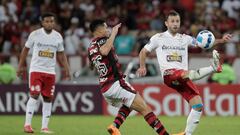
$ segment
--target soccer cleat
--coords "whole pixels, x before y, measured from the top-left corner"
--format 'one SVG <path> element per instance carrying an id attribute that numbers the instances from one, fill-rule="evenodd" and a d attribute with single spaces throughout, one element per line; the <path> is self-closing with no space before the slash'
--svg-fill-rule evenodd
<path id="1" fill-rule="evenodd" d="M 52 134 L 55 132 L 51 131 L 47 128 L 42 128 L 41 131 L 41 133 Z"/>
<path id="2" fill-rule="evenodd" d="M 121 135 L 121 134 L 118 128 L 117 128 L 111 124 L 110 127 L 109 125 L 107 129 L 110 134 L 111 135 Z"/>
<path id="3" fill-rule="evenodd" d="M 173 135 L 185 135 L 185 132 L 180 132 L 182 133 L 172 134 Z"/>
<path id="4" fill-rule="evenodd" d="M 212 66 L 215 72 L 219 73 L 222 72 L 222 66 L 220 62 L 220 57 L 219 53 L 215 50 L 213 50 L 212 55 L 213 55 L 213 59 Z"/>
<path id="5" fill-rule="evenodd" d="M 24 128 L 24 132 L 27 133 L 34 133 L 33 129 L 32 129 L 31 125 L 25 125 Z"/>

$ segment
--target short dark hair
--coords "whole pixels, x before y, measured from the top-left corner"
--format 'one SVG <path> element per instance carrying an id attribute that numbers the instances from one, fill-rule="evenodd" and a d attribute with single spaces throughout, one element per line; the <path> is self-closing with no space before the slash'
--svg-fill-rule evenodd
<path id="1" fill-rule="evenodd" d="M 165 20 L 166 20 L 170 17 L 168 16 L 180 16 L 180 15 L 177 11 L 173 10 L 171 10 L 171 12 L 170 10 L 166 16 Z"/>
<path id="2" fill-rule="evenodd" d="M 45 19 L 43 18 L 50 17 L 54 17 L 55 20 L 55 14 L 50 12 L 46 12 L 42 14 L 40 18 L 40 21 L 43 21 Z"/>
<path id="3" fill-rule="evenodd" d="M 100 19 L 96 19 L 98 20 L 94 20 L 91 22 L 89 27 L 91 32 L 93 32 L 98 28 L 96 27 L 103 26 L 105 22 L 105 21 Z"/>

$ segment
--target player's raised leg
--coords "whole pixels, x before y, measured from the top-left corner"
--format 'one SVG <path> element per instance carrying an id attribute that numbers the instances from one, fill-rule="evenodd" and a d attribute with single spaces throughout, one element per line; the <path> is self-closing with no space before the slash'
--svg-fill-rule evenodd
<path id="1" fill-rule="evenodd" d="M 187 77 L 188 77 L 192 80 L 194 80 L 192 81 L 198 80 L 214 72 L 217 72 L 218 73 L 222 71 L 222 66 L 221 66 L 219 53 L 215 50 L 213 50 L 212 54 L 213 60 L 212 65 L 208 67 L 204 67 L 197 70 L 190 70 L 186 76 Z"/>

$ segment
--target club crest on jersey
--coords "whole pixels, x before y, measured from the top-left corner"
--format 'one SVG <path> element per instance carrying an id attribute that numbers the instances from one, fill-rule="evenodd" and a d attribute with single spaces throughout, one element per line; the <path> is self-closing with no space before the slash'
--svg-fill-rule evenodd
<path id="1" fill-rule="evenodd" d="M 48 50 L 39 51 L 38 55 L 41 57 L 45 57 L 52 58 L 54 57 L 54 53 L 49 50 L 51 49 L 46 49 Z"/>
<path id="2" fill-rule="evenodd" d="M 182 62 L 182 56 L 180 55 L 176 52 L 172 53 L 171 55 L 167 55 L 167 61 L 170 62 Z"/>

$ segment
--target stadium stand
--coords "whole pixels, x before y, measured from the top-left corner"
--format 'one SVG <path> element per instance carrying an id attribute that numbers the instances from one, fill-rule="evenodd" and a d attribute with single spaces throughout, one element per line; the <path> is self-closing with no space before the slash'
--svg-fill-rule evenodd
<path id="1" fill-rule="evenodd" d="M 184 1 L 186 0 L 152 0 L 148 1 L 142 0 L 62 0 L 7 0 L 1 0 L 0 9 L 0 63 L 8 62 L 16 68 L 19 54 L 30 32 L 40 27 L 39 20 L 39 15 L 44 12 L 52 12 L 56 14 L 57 18 L 57 23 L 56 30 L 62 33 L 63 37 L 68 40 L 64 43 L 69 43 L 70 39 L 78 37 L 80 41 L 77 41 L 77 51 L 68 56 L 72 74 L 79 70 L 80 76 L 87 77 L 93 75 L 90 71 L 86 70 L 87 64 L 86 50 L 91 38 L 89 31 L 87 29 L 90 21 L 97 18 L 102 18 L 106 19 L 108 24 L 112 26 L 120 22 L 126 25 L 129 30 L 129 32 L 136 40 L 139 32 L 140 31 L 147 31 L 149 37 L 157 32 L 165 31 L 163 30 L 167 29 L 163 26 L 164 22 L 164 14 L 168 12 L 169 10 L 174 9 L 180 13 L 183 21 L 182 26 L 181 33 L 185 33 L 194 36 L 201 30 L 206 29 L 212 31 L 217 38 L 221 37 L 224 33 L 230 33 L 234 34 L 234 38 L 229 47 L 222 45 L 216 48 L 223 54 L 238 58 L 235 61 L 233 66 L 235 70 L 240 69 L 240 62 L 239 58 L 240 54 L 240 18 L 240 4 L 239 0 L 215 0 L 211 2 L 203 0 L 196 1 L 190 0 Z M 200 55 L 197 54 L 204 51 L 190 48 L 189 52 L 195 55 L 190 58 L 190 69 L 198 68 L 207 64 L 208 58 L 210 55 L 211 49 Z M 137 55 L 138 50 L 133 50 L 130 54 L 126 54 L 129 58 Z M 74 26 L 73 35 L 74 36 L 68 35 Z M 203 79 L 197 83 L 205 83 L 207 79 Z M 238 83 L 240 82 L 240 75 L 237 71 Z M 57 72 L 61 72 L 61 68 L 57 67 Z M 58 76 L 58 82 L 61 82 L 61 76 Z M 135 47 L 132 49 L 139 49 L 139 47 Z M 25 77 L 24 83 L 27 78 L 27 74 Z M 71 24 L 77 24 L 77 27 Z M 19 81 L 15 81 L 15 83 L 19 83 Z"/>

